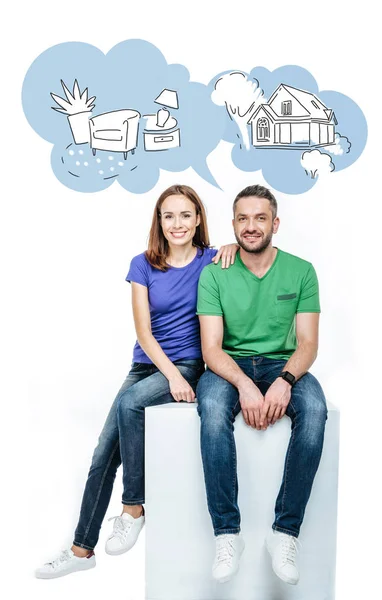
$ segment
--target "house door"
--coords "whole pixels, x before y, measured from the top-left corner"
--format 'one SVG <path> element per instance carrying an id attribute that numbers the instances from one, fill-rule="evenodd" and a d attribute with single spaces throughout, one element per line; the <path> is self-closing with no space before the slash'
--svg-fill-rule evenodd
<path id="1" fill-rule="evenodd" d="M 285 144 L 290 144 L 291 142 L 291 124 L 289 123 L 281 123 L 280 126 L 280 143 Z"/>
<path id="2" fill-rule="evenodd" d="M 257 125 L 257 141 L 269 141 L 270 129 L 269 125 L 269 121 L 267 118 L 263 117 L 258 120 Z"/>

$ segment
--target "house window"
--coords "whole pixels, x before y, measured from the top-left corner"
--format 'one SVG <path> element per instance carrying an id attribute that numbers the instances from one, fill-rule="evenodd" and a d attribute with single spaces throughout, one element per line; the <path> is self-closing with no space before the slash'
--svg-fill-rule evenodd
<path id="1" fill-rule="evenodd" d="M 281 104 L 281 114 L 284 115 L 292 115 L 292 101 L 290 100 L 286 101 L 283 101 Z"/>
<path id="2" fill-rule="evenodd" d="M 260 141 L 269 141 L 269 132 L 270 130 L 269 125 L 269 121 L 267 118 L 263 117 L 258 120 L 257 125 L 257 140 Z"/>

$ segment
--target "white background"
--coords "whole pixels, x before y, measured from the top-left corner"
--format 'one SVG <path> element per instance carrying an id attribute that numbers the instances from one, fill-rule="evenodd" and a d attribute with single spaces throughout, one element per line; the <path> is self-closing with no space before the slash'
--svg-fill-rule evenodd
<path id="1" fill-rule="evenodd" d="M 46 582 L 33 579 L 33 569 L 71 542 L 91 455 L 110 404 L 129 368 L 134 338 L 128 283 L 123 282 L 132 256 L 144 250 L 155 200 L 164 188 L 178 181 L 195 187 L 207 206 L 211 240 L 216 246 L 233 240 L 230 223 L 232 198 L 245 185 L 264 182 L 260 173 L 248 174 L 235 169 L 229 159 L 230 144 L 222 143 L 208 161 L 223 192 L 208 184 L 190 170 L 177 174 L 162 172 L 156 188 L 147 194 L 131 195 L 115 183 L 110 189 L 94 194 L 75 193 L 58 182 L 50 168 L 51 146 L 31 129 L 22 112 L 20 98 L 23 77 L 32 61 L 49 46 L 68 41 L 84 41 L 106 52 L 118 42 L 131 38 L 147 39 L 161 50 L 169 63 L 184 63 L 193 79 L 207 84 L 216 73 L 233 68 L 249 72 L 256 64 L 271 69 L 290 63 L 309 69 L 323 90 L 335 90 L 350 96 L 363 109 L 369 125 L 369 143 L 356 164 L 319 182 L 310 192 L 299 196 L 278 195 L 281 225 L 274 244 L 313 262 L 320 278 L 322 307 L 320 355 L 312 369 L 322 383 L 328 399 L 341 408 L 341 448 L 337 582 L 337 600 L 374 594 L 379 583 L 380 498 L 381 398 L 379 381 L 381 328 L 380 247 L 381 200 L 379 187 L 380 69 L 377 64 L 378 20 L 367 1 L 353 9 L 349 2 L 324 3 L 182 2 L 159 2 L 86 4 L 78 2 L 21 4 L 3 14 L 1 115 L 3 184 L 1 229 L 3 350 L 1 443 L 2 473 L 2 565 L 9 598 L 63 598 L 87 596 L 97 600 L 109 595 L 138 600 L 144 599 L 143 536 L 130 554 L 114 558 L 105 555 L 102 547 L 111 523 L 104 526 L 97 554 L 98 567 L 89 573 Z M 119 515 L 120 473 L 107 516 Z"/>

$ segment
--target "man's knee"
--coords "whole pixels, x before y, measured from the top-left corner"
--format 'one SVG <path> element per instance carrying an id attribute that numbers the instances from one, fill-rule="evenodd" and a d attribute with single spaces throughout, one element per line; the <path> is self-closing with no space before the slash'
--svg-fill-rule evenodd
<path id="1" fill-rule="evenodd" d="M 315 377 L 308 373 L 296 384 L 296 389 L 299 384 L 299 389 L 293 390 L 291 402 L 296 421 L 304 432 L 304 440 L 307 446 L 313 446 L 322 443 L 323 436 L 328 413 L 325 397 L 322 389 L 319 383 Z"/>
<path id="2" fill-rule="evenodd" d="M 197 387 L 197 399 L 198 403 L 197 407 L 198 413 L 201 418 L 202 426 L 207 428 L 213 432 L 217 432 L 228 423 L 233 422 L 233 413 L 232 406 L 236 401 L 238 397 L 237 390 L 228 382 L 222 378 L 211 372 L 206 372 L 201 378 Z"/>

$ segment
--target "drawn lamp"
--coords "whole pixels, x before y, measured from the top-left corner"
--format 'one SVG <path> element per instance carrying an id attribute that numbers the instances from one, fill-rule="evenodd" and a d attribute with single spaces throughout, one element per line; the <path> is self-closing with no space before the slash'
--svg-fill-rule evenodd
<path id="1" fill-rule="evenodd" d="M 160 127 L 164 127 L 164 126 L 170 117 L 170 112 L 165 107 L 177 109 L 179 108 L 177 92 L 173 90 L 164 89 L 160 94 L 154 101 L 154 102 L 163 106 L 157 111 L 157 126 Z"/>

